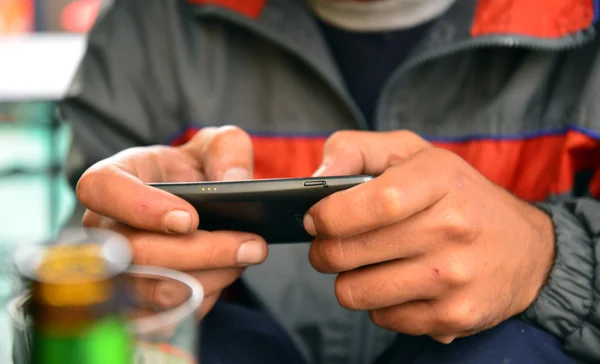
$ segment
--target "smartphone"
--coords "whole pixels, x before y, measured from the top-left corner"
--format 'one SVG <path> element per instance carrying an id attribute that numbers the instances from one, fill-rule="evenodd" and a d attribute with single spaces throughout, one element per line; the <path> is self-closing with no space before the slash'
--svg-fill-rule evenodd
<path id="1" fill-rule="evenodd" d="M 322 199 L 336 192 L 349 189 L 372 179 L 372 176 L 359 175 L 351 176 L 252 180 L 240 181 L 183 183 L 153 183 L 149 185 L 180 197 L 194 206 L 200 217 L 200 229 L 211 231 L 224 230 L 250 232 L 261 236 L 270 244 L 295 243 L 311 242 L 312 238 L 304 229 L 303 218 L 309 208 Z"/>

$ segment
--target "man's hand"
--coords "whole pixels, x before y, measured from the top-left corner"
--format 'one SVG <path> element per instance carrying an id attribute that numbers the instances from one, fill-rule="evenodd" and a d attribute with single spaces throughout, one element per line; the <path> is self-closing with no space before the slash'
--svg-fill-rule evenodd
<path id="1" fill-rule="evenodd" d="M 200 281 L 204 288 L 205 299 L 199 315 L 205 315 L 213 306 L 223 289 L 236 280 L 246 266 L 263 262 L 267 255 L 267 245 L 261 237 L 242 232 L 210 232 L 197 230 L 199 219 L 197 212 L 190 204 L 179 198 L 160 190 L 144 185 L 150 182 L 183 182 L 209 180 L 237 180 L 253 178 L 253 149 L 249 136 L 239 128 L 231 127 L 202 129 L 191 141 L 180 147 L 153 146 L 129 149 L 96 164 L 83 174 L 77 186 L 77 196 L 87 209 L 83 219 L 84 226 L 112 229 L 126 236 L 131 243 L 136 264 L 159 266 L 186 271 Z M 150 286 L 145 285 L 142 294 L 149 295 L 158 303 L 168 304 L 180 294 L 174 285 Z"/>
<path id="2" fill-rule="evenodd" d="M 522 201 L 488 180 L 457 155 L 434 147 L 413 133 L 399 131 L 386 133 L 356 132 L 339 132 L 327 141 L 323 165 L 316 174 L 329 175 L 374 174 L 378 177 L 357 187 L 334 194 L 314 205 L 305 216 L 305 228 L 315 238 L 310 251 L 310 262 L 319 272 L 339 273 L 335 285 L 335 292 L 341 305 L 352 310 L 368 310 L 374 323 L 390 330 L 413 335 L 429 335 L 441 342 L 450 342 L 456 338 L 480 332 L 524 311 L 534 300 L 547 278 L 554 258 L 554 235 L 551 221 L 545 213 Z"/>

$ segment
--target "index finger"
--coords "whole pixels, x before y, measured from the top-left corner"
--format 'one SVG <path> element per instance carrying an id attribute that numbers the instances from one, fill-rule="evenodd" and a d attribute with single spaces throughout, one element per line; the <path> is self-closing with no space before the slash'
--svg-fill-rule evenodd
<path id="1" fill-rule="evenodd" d="M 315 176 L 353 175 L 362 174 L 378 175 L 388 168 L 404 160 L 420 150 L 431 147 L 431 144 L 412 132 L 403 130 L 389 132 L 355 131 L 341 131 L 334 134 L 327 140 L 324 149 L 323 163 L 315 173 Z"/>
<path id="2" fill-rule="evenodd" d="M 103 216 L 109 217 L 136 228 L 149 231 L 172 233 L 188 233 L 197 229 L 199 220 L 196 210 L 188 203 L 182 199 L 169 193 L 147 185 L 117 164 L 106 163 L 90 169 L 83 174 L 77 185 L 77 197 L 87 209 Z"/>
<path id="3" fill-rule="evenodd" d="M 449 190 L 448 178 L 446 173 L 441 173 L 437 166 L 445 163 L 442 154 L 427 149 L 415 154 L 404 162 L 388 169 L 380 176 L 370 181 L 347 190 L 337 192 L 322 200 L 310 208 L 304 219 L 304 226 L 308 233 L 314 236 L 337 237 L 347 237 L 399 222 L 431 206 L 443 198 Z"/>

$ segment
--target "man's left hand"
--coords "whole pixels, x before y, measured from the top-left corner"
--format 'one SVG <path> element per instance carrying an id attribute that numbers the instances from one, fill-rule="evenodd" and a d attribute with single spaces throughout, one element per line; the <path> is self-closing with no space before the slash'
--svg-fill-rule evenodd
<path id="1" fill-rule="evenodd" d="M 368 182 L 334 194 L 314 205 L 305 216 L 304 226 L 315 238 L 310 250 L 310 262 L 319 272 L 339 274 L 335 283 L 335 293 L 341 305 L 351 310 L 368 310 L 373 323 L 390 330 L 412 335 L 428 335 L 441 342 L 449 343 L 456 338 L 480 332 L 524 311 L 532 304 L 546 280 L 554 259 L 554 237 L 552 223 L 544 212 L 521 200 L 487 179 L 456 154 L 434 147 L 413 133 L 402 131 L 384 133 L 346 131 L 336 133 L 326 143 L 324 161 L 316 175 L 337 175 L 370 174 L 379 176 Z"/>

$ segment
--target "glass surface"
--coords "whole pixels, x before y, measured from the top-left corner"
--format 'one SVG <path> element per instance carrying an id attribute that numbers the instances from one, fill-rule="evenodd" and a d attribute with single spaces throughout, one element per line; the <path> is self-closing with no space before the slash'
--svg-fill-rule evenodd
<path id="1" fill-rule="evenodd" d="M 196 312 L 203 299 L 203 290 L 199 283 L 187 274 L 163 268 L 140 266 L 132 266 L 126 274 L 133 292 L 134 308 L 129 311 L 126 326 L 134 341 L 132 364 L 197 364 L 198 323 L 196 319 Z M 15 364 L 28 364 L 31 348 L 31 325 L 22 308 L 29 298 L 27 291 L 11 300 L 7 307 L 13 331 L 13 359 Z M 102 327 L 107 330 L 112 328 Z"/>
<path id="2" fill-rule="evenodd" d="M 69 186 L 64 172 L 71 138 L 70 125 L 56 121 L 54 117 L 55 104 L 51 101 L 29 101 L 9 102 L 0 100 L 0 269 L 0 307 L 5 307 L 8 300 L 20 289 L 11 260 L 15 247 L 36 243 L 52 238 L 69 221 L 75 202 L 73 191 Z M 10 327 L 5 310 L 0 309 L 0 363 L 9 363 L 10 343 L 6 339 L 10 334 Z"/>
<path id="3" fill-rule="evenodd" d="M 6 252 L 20 244 L 27 242 L 36 242 L 49 239 L 60 230 L 63 224 L 68 221 L 74 206 L 74 196 L 64 173 L 69 147 L 71 143 L 71 131 L 69 125 L 59 122 L 53 118 L 54 102 L 0 102 L 0 202 L 0 219 L 2 226 L 0 233 L 0 251 Z M 10 254 L 0 254 L 0 260 L 10 256 Z M 0 269 L 8 267 L 8 264 L 1 264 Z"/>

